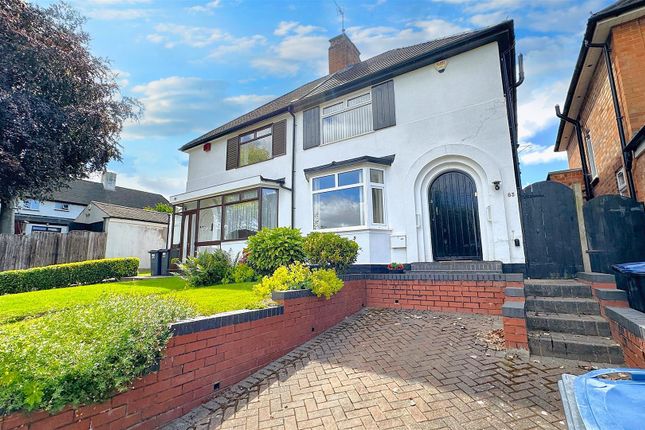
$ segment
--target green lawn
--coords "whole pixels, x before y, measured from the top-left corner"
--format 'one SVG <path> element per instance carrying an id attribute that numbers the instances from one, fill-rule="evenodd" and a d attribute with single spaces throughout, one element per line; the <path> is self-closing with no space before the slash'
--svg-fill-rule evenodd
<path id="1" fill-rule="evenodd" d="M 37 316 L 54 311 L 58 311 L 76 305 L 89 305 L 98 300 L 103 294 L 110 293 L 123 294 L 166 295 L 184 300 L 201 315 L 208 315 L 231 310 L 261 307 L 261 302 L 252 292 L 253 283 L 230 284 L 196 288 L 186 288 L 183 279 L 176 277 L 164 278 L 108 283 L 39 291 L 0 296 L 0 324 L 5 324 Z"/>

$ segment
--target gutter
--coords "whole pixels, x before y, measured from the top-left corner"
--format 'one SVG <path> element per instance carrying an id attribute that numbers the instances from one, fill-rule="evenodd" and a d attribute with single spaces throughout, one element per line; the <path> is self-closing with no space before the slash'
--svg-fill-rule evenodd
<path id="1" fill-rule="evenodd" d="M 295 214 L 296 210 L 295 205 L 295 179 L 296 173 L 295 162 L 296 140 L 296 119 L 295 115 L 293 111 L 293 106 L 291 103 L 288 108 L 288 112 L 292 118 L 292 136 L 291 159 L 291 228 L 295 228 Z"/>
<path id="2" fill-rule="evenodd" d="M 587 167 L 587 163 L 586 154 L 584 148 L 582 135 L 581 126 L 579 121 L 566 116 L 561 113 L 559 105 L 555 105 L 556 116 L 561 119 L 561 120 L 572 124 L 575 128 L 578 142 L 578 146 L 580 154 L 583 179 L 585 190 L 585 196 L 587 201 L 593 199 L 593 192 L 591 186 L 590 175 Z"/>

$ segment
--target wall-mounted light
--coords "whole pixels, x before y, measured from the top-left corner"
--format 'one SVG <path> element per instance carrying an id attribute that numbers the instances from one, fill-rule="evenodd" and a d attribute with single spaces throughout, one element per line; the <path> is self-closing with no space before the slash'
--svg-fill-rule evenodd
<path id="1" fill-rule="evenodd" d="M 447 60 L 443 60 L 436 62 L 434 65 L 435 69 L 440 73 L 443 73 L 445 70 L 447 66 Z"/>
<path id="2" fill-rule="evenodd" d="M 497 181 L 493 181 L 492 183 L 494 186 L 495 190 L 500 190 L 500 186 L 501 182 L 500 180 L 495 180 Z"/>

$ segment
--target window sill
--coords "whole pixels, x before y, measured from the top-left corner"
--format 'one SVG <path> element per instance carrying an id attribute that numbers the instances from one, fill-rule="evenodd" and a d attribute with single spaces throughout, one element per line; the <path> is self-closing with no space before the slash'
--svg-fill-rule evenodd
<path id="1" fill-rule="evenodd" d="M 317 229 L 312 230 L 313 232 L 330 233 L 356 232 L 361 231 L 378 231 L 383 232 L 392 231 L 392 229 L 388 226 L 366 225 L 361 226 L 357 226 L 337 228 Z"/>

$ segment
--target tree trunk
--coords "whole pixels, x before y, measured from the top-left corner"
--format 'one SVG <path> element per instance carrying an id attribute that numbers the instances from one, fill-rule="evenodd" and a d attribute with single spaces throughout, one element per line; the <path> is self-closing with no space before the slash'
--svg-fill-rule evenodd
<path id="1" fill-rule="evenodd" d="M 11 200 L 2 198 L 0 201 L 0 233 L 14 234 L 15 230 L 15 215 L 13 201 Z"/>

